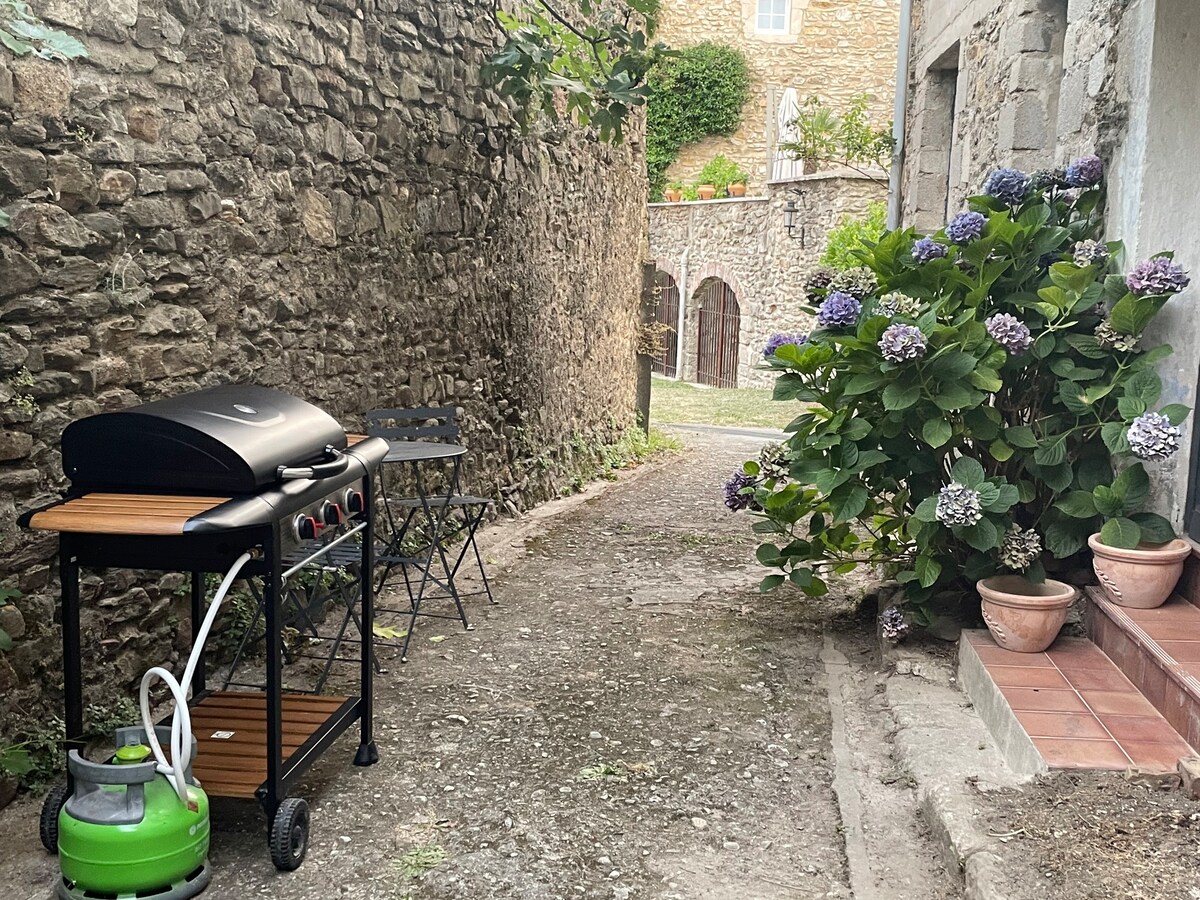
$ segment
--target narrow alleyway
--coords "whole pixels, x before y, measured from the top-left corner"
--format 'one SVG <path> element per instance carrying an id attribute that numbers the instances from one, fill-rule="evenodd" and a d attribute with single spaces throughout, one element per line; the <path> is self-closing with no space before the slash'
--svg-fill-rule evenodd
<path id="1" fill-rule="evenodd" d="M 426 624 L 417 632 L 409 665 L 391 664 L 376 686 L 381 763 L 366 770 L 350 768 L 351 743 L 326 756 L 299 793 L 313 803 L 313 845 L 300 872 L 279 876 L 268 861 L 259 813 L 249 806 L 218 806 L 215 811 L 214 880 L 206 896 L 216 899 L 336 897 L 441 900 L 589 898 L 715 900 L 805 900 L 809 898 L 941 900 L 959 892 L 922 837 L 906 779 L 890 762 L 887 715 L 876 691 L 868 624 L 852 623 L 853 590 L 819 605 L 760 593 L 748 520 L 725 513 L 719 487 L 729 472 L 758 448 L 753 438 L 709 432 L 687 435 L 689 448 L 555 520 L 498 583 L 499 607 L 473 606 L 478 628 L 466 634 L 449 623 Z M 36 845 L 36 805 L 27 801 L 0 814 L 0 882 L 13 900 L 48 897 L 55 864 Z"/>

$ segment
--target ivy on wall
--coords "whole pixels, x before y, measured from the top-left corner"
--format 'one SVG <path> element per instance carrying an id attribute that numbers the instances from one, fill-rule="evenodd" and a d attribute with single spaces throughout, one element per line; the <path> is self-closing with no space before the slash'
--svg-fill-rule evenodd
<path id="1" fill-rule="evenodd" d="M 0 0 L 0 44 L 16 56 L 33 55 L 46 59 L 55 59 L 65 61 L 87 56 L 87 49 L 79 40 L 62 31 L 48 26 L 36 15 L 25 0 Z"/>
<path id="2" fill-rule="evenodd" d="M 733 134 L 740 122 L 743 107 L 748 98 L 749 78 L 747 59 L 742 52 L 734 48 L 712 42 L 702 42 L 659 60 L 651 74 L 649 84 L 651 92 L 647 110 L 647 159 L 651 201 L 662 200 L 666 169 L 677 159 L 681 147 L 709 136 Z"/>

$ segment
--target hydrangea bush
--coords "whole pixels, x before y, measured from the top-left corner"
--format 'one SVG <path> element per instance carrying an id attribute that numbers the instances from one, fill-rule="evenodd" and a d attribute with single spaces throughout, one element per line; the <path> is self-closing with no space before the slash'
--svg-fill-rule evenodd
<path id="1" fill-rule="evenodd" d="M 1116 272 L 1123 251 L 1119 243 L 1099 242 L 1102 165 L 1096 157 L 1082 157 L 1066 168 L 1030 174 L 1002 168 L 988 176 L 983 193 L 935 235 L 896 230 L 860 253 L 864 267 L 851 273 L 818 273 L 806 283 L 807 300 L 820 326 L 804 341 L 774 342 L 764 358 L 778 374 L 774 397 L 807 405 L 789 427 L 790 439 L 767 460 L 750 460 L 725 489 L 729 506 L 755 511 L 761 564 L 779 570 L 763 579 L 764 591 L 789 581 L 814 596 L 826 593 L 828 575 L 879 565 L 905 586 L 905 614 L 921 622 L 925 603 L 937 592 L 965 589 L 977 579 L 1008 570 L 1041 581 L 1047 564 L 1075 555 L 1098 530 L 1103 541 L 1121 548 L 1169 540 L 1175 535 L 1165 518 L 1138 510 L 1148 497 L 1149 480 L 1140 460 L 1161 460 L 1178 450 L 1186 406 L 1158 406 L 1163 385 L 1152 367 L 1172 351 L 1168 346 L 1144 347 L 1138 339 L 1165 302 L 1188 285 L 1188 275 L 1166 253 L 1139 263 L 1125 276 Z"/>

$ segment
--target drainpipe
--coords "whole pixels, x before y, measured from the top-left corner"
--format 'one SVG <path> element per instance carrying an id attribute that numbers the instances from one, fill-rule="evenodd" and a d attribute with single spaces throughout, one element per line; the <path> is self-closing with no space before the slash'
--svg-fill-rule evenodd
<path id="1" fill-rule="evenodd" d="M 888 229 L 895 229 L 900 226 L 901 210 L 901 200 L 900 196 L 906 133 L 906 120 L 909 80 L 912 13 L 912 0 L 902 0 L 901 4 L 893 130 L 895 145 L 889 184 Z"/>
<path id="2" fill-rule="evenodd" d="M 690 233 L 689 235 L 689 244 L 685 246 L 679 260 L 679 279 L 677 286 L 679 297 L 677 324 L 677 343 L 675 364 L 676 370 L 675 380 L 683 381 L 683 358 L 685 343 L 684 339 L 685 311 L 689 295 L 687 291 L 688 273 L 688 264 L 690 249 Z"/>

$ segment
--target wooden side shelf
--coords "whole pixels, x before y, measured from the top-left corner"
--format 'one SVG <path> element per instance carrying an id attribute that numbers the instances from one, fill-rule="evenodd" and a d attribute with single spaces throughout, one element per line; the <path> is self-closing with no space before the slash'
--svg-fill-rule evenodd
<path id="1" fill-rule="evenodd" d="M 267 778 L 266 696 L 259 692 L 215 692 L 205 696 L 191 708 L 192 729 L 198 744 L 197 757 L 193 764 L 193 773 L 207 793 L 213 796 L 251 799 Z M 339 718 L 345 707 L 356 703 L 355 698 L 285 694 L 282 699 L 283 725 L 283 752 L 285 763 L 332 720 Z M 229 737 L 215 736 L 231 733 Z"/>
<path id="2" fill-rule="evenodd" d="M 229 497 L 215 497 L 98 493 L 92 493 L 66 501 L 36 513 L 29 519 L 29 527 L 38 530 L 76 533 L 163 536 L 182 535 L 189 519 L 229 501 Z"/>

